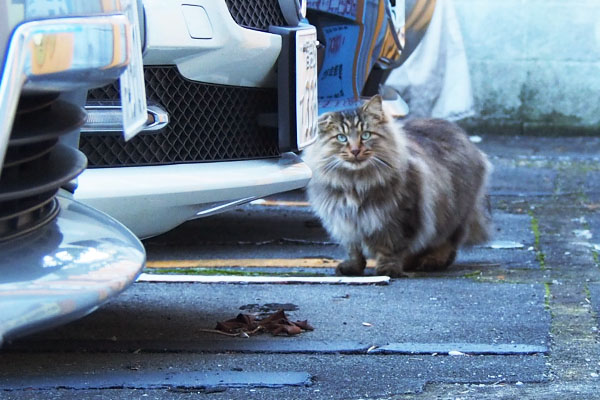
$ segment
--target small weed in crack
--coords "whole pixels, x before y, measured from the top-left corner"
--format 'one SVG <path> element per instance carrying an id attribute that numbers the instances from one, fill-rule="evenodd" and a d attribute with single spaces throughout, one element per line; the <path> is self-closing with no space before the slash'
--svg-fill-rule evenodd
<path id="1" fill-rule="evenodd" d="M 546 310 L 550 310 L 550 303 L 552 294 L 551 293 L 551 283 L 549 282 L 545 282 L 544 285 L 545 291 L 544 300 L 545 308 Z"/>
<path id="2" fill-rule="evenodd" d="M 533 232 L 534 236 L 534 247 L 536 254 L 536 258 L 539 263 L 542 270 L 546 270 L 545 255 L 541 249 L 540 240 L 541 233 L 540 235 L 539 223 L 538 219 L 534 215 L 533 211 L 528 211 L 531 218 L 531 228 Z"/>

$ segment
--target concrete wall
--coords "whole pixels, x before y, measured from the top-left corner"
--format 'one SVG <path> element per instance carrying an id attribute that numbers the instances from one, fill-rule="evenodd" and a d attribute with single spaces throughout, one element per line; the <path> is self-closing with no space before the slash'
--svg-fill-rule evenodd
<path id="1" fill-rule="evenodd" d="M 528 133 L 577 133 L 600 134 L 600 0 L 453 0 L 461 24 L 473 86 L 477 116 L 469 122 L 487 129 L 499 128 L 504 131 Z"/>

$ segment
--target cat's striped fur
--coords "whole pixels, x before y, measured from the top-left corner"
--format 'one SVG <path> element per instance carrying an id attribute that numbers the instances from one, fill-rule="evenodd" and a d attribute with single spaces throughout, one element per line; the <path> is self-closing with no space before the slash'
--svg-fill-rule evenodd
<path id="1" fill-rule="evenodd" d="M 419 268 L 428 269 L 444 268 L 453 263 L 458 246 L 465 243 L 473 244 L 488 240 L 491 228 L 485 189 L 491 167 L 486 156 L 471 143 L 463 130 L 454 124 L 443 120 L 428 119 L 411 121 L 402 126 L 384 112 L 380 96 L 376 96 L 354 111 L 327 113 L 320 118 L 318 141 L 306 150 L 306 160 L 313 170 L 313 177 L 308 187 L 309 199 L 313 208 L 332 237 L 340 242 L 348 251 L 348 259 L 338 266 L 337 274 L 359 275 L 364 272 L 366 255 L 376 257 L 376 273 L 394 276 L 404 276 L 408 270 Z"/>

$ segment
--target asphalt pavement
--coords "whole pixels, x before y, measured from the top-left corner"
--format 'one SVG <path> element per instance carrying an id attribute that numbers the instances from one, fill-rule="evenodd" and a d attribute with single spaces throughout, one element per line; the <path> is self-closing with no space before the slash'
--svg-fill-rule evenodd
<path id="1" fill-rule="evenodd" d="M 488 153 L 495 168 L 490 188 L 495 227 L 495 238 L 488 244 L 462 250 L 455 265 L 444 271 L 376 284 L 355 282 L 331 284 L 318 281 L 334 274 L 335 262 L 345 254 L 327 235 L 309 209 L 303 191 L 282 194 L 217 216 L 189 222 L 169 233 L 144 241 L 148 252 L 147 274 L 193 277 L 197 282 L 138 282 L 114 300 L 79 321 L 9 343 L 0 352 L 0 399 L 165 399 L 178 398 L 253 399 L 487 399 L 600 399 L 600 348 L 599 344 L 600 280 L 600 138 L 556 138 L 483 135 L 479 146 Z M 225 335 L 214 332 L 217 323 L 244 314 L 267 316 L 282 308 L 290 321 L 305 320 L 314 328 L 294 336 L 276 335 L 260 331 L 247 337 Z M 311 275 L 316 283 L 244 283 L 248 276 L 287 278 Z M 200 281 L 216 274 L 239 278 L 240 283 L 204 283 Z M 374 268 L 367 268 L 366 275 L 374 275 Z"/>

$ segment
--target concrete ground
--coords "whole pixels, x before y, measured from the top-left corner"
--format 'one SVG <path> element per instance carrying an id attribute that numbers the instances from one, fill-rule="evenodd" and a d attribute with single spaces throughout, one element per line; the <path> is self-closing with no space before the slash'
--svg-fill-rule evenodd
<path id="1" fill-rule="evenodd" d="M 0 399 L 143 399 L 150 398 L 283 399 L 325 398 L 342 399 L 376 398 L 411 399 L 600 399 L 600 357 L 598 313 L 600 309 L 600 139 L 485 136 L 479 146 L 488 153 L 495 167 L 491 188 L 496 236 L 490 244 L 461 251 L 457 263 L 445 271 L 377 285 L 345 284 L 230 284 L 137 282 L 125 293 L 82 320 L 8 344 L 0 352 Z M 332 276 L 332 260 L 343 257 L 343 251 L 333 244 L 305 204 L 302 191 L 276 196 L 272 202 L 248 205 L 228 213 L 188 223 L 169 233 L 146 241 L 150 264 L 147 272 L 227 273 L 233 275 Z M 293 337 L 262 334 L 247 338 L 223 336 L 209 331 L 220 321 L 235 317 L 239 313 L 268 313 L 283 308 L 292 320 L 307 320 L 315 329 Z M 220 264 L 233 264 L 238 259 L 238 267 L 224 268 Z"/>

